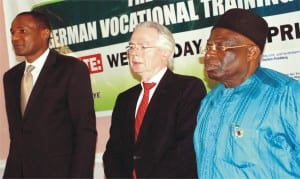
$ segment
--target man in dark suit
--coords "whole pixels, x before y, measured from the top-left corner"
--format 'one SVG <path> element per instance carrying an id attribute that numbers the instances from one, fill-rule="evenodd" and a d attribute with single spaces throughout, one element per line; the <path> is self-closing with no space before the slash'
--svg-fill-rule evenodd
<path id="1" fill-rule="evenodd" d="M 200 102 L 206 94 L 206 90 L 204 85 L 200 79 L 194 77 L 175 74 L 168 68 L 171 64 L 175 48 L 175 42 L 171 33 L 166 27 L 154 22 L 145 22 L 136 26 L 129 43 L 128 50 L 128 55 L 131 71 L 140 78 L 141 83 L 121 93 L 118 97 L 113 111 L 110 135 L 103 158 L 105 175 L 109 178 L 122 177 L 145 178 L 170 178 L 174 177 L 181 178 L 197 178 L 195 160 L 196 162 L 193 146 L 193 134 L 196 123 L 196 117 Z M 140 128 L 137 129 L 137 124 L 139 113 L 139 106 L 142 102 L 145 91 L 144 83 L 153 83 L 154 87 L 149 92 L 150 100 Z"/>
<path id="2" fill-rule="evenodd" d="M 95 122 L 95 117 L 89 72 L 86 65 L 82 62 L 73 57 L 65 56 L 53 50 L 49 50 L 50 28 L 49 22 L 43 14 L 32 11 L 18 14 L 13 21 L 11 27 L 11 37 L 13 47 L 16 55 L 25 57 L 26 61 L 17 65 L 5 73 L 4 78 L 5 97 L 10 136 L 10 148 L 4 173 L 4 178 L 53 178 L 69 178 L 73 177 L 78 178 L 88 178 L 93 177 L 93 173 L 97 133 Z M 33 87 L 26 106 L 22 111 L 20 106 L 23 96 L 21 90 L 25 76 L 24 70 L 29 66 L 35 66 L 31 72 Z"/>

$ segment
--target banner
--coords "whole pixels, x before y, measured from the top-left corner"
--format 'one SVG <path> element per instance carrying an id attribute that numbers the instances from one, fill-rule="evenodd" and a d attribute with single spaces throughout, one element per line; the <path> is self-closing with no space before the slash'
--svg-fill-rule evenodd
<path id="1" fill-rule="evenodd" d="M 269 34 L 261 65 L 280 71 L 300 81 L 300 28 L 299 24 L 300 10 L 300 0 L 294 0 L 117 0 L 94 0 L 86 1 L 80 0 L 32 1 L 11 0 L 4 2 L 7 28 L 8 29 L 13 18 L 20 10 L 14 7 L 28 7 L 46 13 L 50 18 L 53 29 L 50 47 L 66 54 L 74 56 L 85 62 L 90 71 L 96 111 L 98 116 L 110 115 L 116 98 L 118 94 L 139 82 L 131 73 L 128 64 L 126 49 L 131 34 L 137 24 L 144 21 L 155 21 L 166 26 L 173 32 L 176 42 L 176 49 L 174 57 L 174 72 L 182 74 L 192 75 L 203 79 L 208 90 L 215 86 L 216 82 L 209 80 L 203 71 L 203 56 L 200 52 L 200 48 L 205 46 L 211 27 L 215 22 L 226 10 L 237 7 L 247 9 L 257 13 L 265 18 L 269 25 Z M 19 61 L 11 54 L 10 65 L 14 65 Z"/>

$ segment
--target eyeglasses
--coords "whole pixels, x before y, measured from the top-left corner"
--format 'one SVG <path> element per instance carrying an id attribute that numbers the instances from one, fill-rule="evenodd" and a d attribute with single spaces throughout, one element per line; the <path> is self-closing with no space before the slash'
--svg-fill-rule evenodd
<path id="1" fill-rule="evenodd" d="M 254 46 L 250 44 L 239 45 L 235 46 L 227 46 L 212 44 L 206 44 L 206 46 L 201 48 L 200 49 L 200 53 L 203 54 L 208 53 L 206 52 L 210 50 L 217 51 L 223 51 L 223 52 L 229 49 L 232 49 L 244 47 Z"/>
<path id="2" fill-rule="evenodd" d="M 158 48 L 154 46 L 149 46 L 141 44 L 130 44 L 125 48 L 127 49 L 127 53 L 129 53 L 129 54 L 133 52 L 135 50 L 140 51 L 138 52 L 143 52 L 147 50 L 147 49 L 154 48 Z"/>

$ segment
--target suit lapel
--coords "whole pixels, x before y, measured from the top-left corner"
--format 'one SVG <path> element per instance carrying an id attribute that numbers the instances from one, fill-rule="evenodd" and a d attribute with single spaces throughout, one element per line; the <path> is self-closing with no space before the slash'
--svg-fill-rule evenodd
<path id="1" fill-rule="evenodd" d="M 40 93 L 44 91 L 42 90 L 45 88 L 49 78 L 51 77 L 51 70 L 53 70 L 53 64 L 55 64 L 56 58 L 56 52 L 55 52 L 52 50 L 50 50 L 50 51 L 43 67 L 32 90 L 30 97 L 29 97 L 25 112 L 24 113 L 24 117 L 33 106 L 33 104 L 39 105 L 39 101 L 38 103 Z M 45 95 L 44 93 L 43 95 Z"/>
<path id="2" fill-rule="evenodd" d="M 22 116 L 21 113 L 21 109 L 20 104 L 21 104 L 20 100 L 21 90 L 21 81 L 24 73 L 25 67 L 25 62 L 22 62 L 18 67 L 17 71 L 14 77 L 15 79 L 10 80 L 15 82 L 11 84 L 15 85 L 13 86 L 12 86 L 10 90 L 14 90 L 16 91 L 12 93 L 18 95 L 14 95 L 14 99 L 11 101 L 15 103 L 15 106 L 18 106 L 17 110 L 18 109 L 19 109 L 18 112 L 20 116 Z"/>
<path id="3" fill-rule="evenodd" d="M 161 105 L 161 103 L 162 105 L 164 100 L 168 100 L 164 97 L 167 95 L 169 83 L 170 81 L 171 83 L 173 74 L 170 70 L 167 70 L 163 77 L 160 81 L 153 95 L 149 104 L 142 124 L 141 127 L 137 141 L 137 143 L 141 142 L 143 137 L 147 132 L 152 122 L 156 122 L 154 121 L 160 113 L 160 111 L 164 109 Z"/>
<path id="4" fill-rule="evenodd" d="M 130 143 L 135 143 L 135 113 L 137 103 L 140 93 L 142 89 L 143 88 L 139 85 L 137 85 L 132 92 L 131 97 L 129 97 L 128 104 L 127 103 L 128 108 L 127 113 L 127 117 L 125 117 L 129 120 L 125 122 L 130 126 L 127 126 L 129 130 L 128 133 L 130 141 Z"/>

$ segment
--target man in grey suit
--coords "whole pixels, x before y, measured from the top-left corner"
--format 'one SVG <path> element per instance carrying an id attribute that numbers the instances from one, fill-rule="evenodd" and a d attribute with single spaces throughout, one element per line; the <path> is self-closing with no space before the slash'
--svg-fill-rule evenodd
<path id="1" fill-rule="evenodd" d="M 73 57 L 62 55 L 55 51 L 49 49 L 50 30 L 51 32 L 50 24 L 46 16 L 38 12 L 33 11 L 19 13 L 13 21 L 11 27 L 11 40 L 16 55 L 23 56 L 27 59 L 5 73 L 4 80 L 5 97 L 10 136 L 10 148 L 4 173 L 4 178 L 42 178 L 46 177 L 65 178 L 93 178 L 93 173 L 96 142 L 97 136 L 95 116 L 90 78 L 87 66 L 82 62 Z M 23 102 L 23 83 L 25 76 L 24 70 L 29 66 L 35 66 L 31 74 L 31 81 L 33 86 L 25 108 L 21 110 L 21 101 Z"/>
<path id="2" fill-rule="evenodd" d="M 200 102 L 206 94 L 206 90 L 202 81 L 195 77 L 180 75 L 174 73 L 167 67 L 171 65 L 175 47 L 175 42 L 171 33 L 166 27 L 154 22 L 145 22 L 136 26 L 129 43 L 128 50 L 128 55 L 131 71 L 140 79 L 141 83 L 119 94 L 112 115 L 112 122 L 110 132 L 110 137 L 103 157 L 105 174 L 107 178 L 125 177 L 136 178 L 170 178 L 174 177 L 181 178 L 193 178 L 197 177 L 196 173 L 195 156 L 193 146 L 193 134 L 196 123 L 196 117 Z M 140 103 L 144 103 L 143 97 L 146 91 L 143 83 L 154 84 L 149 93 L 149 103 L 143 118 L 143 122 L 139 122 L 139 109 Z M 141 126 L 137 127 L 138 122 Z"/>

